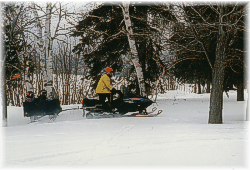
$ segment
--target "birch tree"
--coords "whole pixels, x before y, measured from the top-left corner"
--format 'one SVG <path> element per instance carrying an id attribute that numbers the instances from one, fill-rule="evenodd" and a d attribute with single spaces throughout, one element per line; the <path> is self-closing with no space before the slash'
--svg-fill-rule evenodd
<path id="1" fill-rule="evenodd" d="M 3 52 L 4 51 L 2 41 L 0 41 L 0 111 L 2 114 L 2 125 L 3 127 L 7 127 L 7 106 L 6 89 L 6 69 L 5 71 L 6 60 L 5 56 Z M 2 25 L 0 28 L 0 40 L 2 40 L 3 36 L 3 34 Z M 2 12 L 4 11 L 0 10 L 0 23 L 2 23 L 3 19 L 2 21 L 3 16 Z M 0 3 L 0 9 L 2 9 L 2 3 Z"/>
<path id="2" fill-rule="evenodd" d="M 36 90 L 40 90 L 43 89 L 43 81 L 40 81 L 43 79 L 45 71 L 45 63 L 44 46 L 43 33 L 42 28 L 41 17 L 39 17 L 38 12 L 37 8 L 36 10 L 36 5 L 37 4 L 33 3 L 34 12 L 34 16 L 36 20 L 38 42 L 38 46 L 39 52 L 38 50 L 39 56 L 37 68 L 37 79 L 38 83 L 37 85 L 38 89 Z"/>
<path id="3" fill-rule="evenodd" d="M 56 8 L 56 4 L 54 4 L 53 7 L 51 2 L 47 2 L 46 5 L 46 10 L 44 15 L 45 17 L 45 28 L 44 35 L 45 39 L 43 39 L 43 29 L 42 22 L 43 16 L 38 16 L 37 10 L 36 8 L 37 4 L 33 4 L 35 9 L 35 10 L 34 14 L 37 19 L 38 37 L 38 44 L 40 53 L 40 57 L 41 65 L 40 64 L 41 69 L 42 81 L 43 81 L 42 86 L 41 88 L 45 87 L 46 91 L 47 91 L 47 95 L 49 99 L 57 99 L 58 97 L 55 91 L 53 83 L 53 42 L 57 37 L 60 30 L 60 23 L 63 15 L 66 15 L 62 13 L 61 3 L 59 3 L 59 8 Z M 55 14 L 55 11 L 59 12 L 58 13 L 58 21 L 57 21 L 53 36 L 52 35 L 52 23 L 52 14 Z M 54 7 L 54 11 L 52 11 L 53 9 Z M 37 6 L 40 8 L 42 7 Z"/>
<path id="4" fill-rule="evenodd" d="M 126 27 L 127 36 L 129 44 L 130 50 L 130 56 L 136 71 L 137 75 L 138 83 L 139 83 L 140 93 L 143 97 L 146 97 L 146 89 L 143 72 L 142 71 L 142 67 L 139 61 L 139 58 L 138 53 L 136 47 L 135 39 L 133 37 L 133 30 L 129 13 L 129 1 L 125 1 L 124 3 L 123 1 L 123 12 L 124 20 Z"/>
<path id="5" fill-rule="evenodd" d="M 54 90 L 53 83 L 53 76 L 52 57 L 51 50 L 52 45 L 51 34 L 51 17 L 52 7 L 52 3 L 50 2 L 51 3 L 47 3 L 46 9 L 46 13 L 45 30 L 45 68 L 44 81 L 47 92 L 48 99 L 54 99 L 54 95 L 53 97 L 52 92 Z"/>

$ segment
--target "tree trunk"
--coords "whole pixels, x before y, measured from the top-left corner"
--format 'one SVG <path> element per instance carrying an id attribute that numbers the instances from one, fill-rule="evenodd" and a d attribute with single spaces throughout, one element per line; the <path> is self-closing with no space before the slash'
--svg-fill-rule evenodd
<path id="1" fill-rule="evenodd" d="M 132 28 L 131 21 L 129 13 L 129 2 L 123 2 L 123 11 L 124 19 L 126 27 L 127 35 L 130 48 L 131 58 L 132 61 L 136 71 L 137 75 L 138 82 L 140 90 L 140 95 L 144 96 L 143 97 L 147 96 L 146 92 L 146 88 L 145 84 L 144 77 L 142 70 L 141 63 L 140 65 L 138 53 L 136 48 L 136 44 L 134 39 L 133 36 L 133 30 Z"/>
<path id="2" fill-rule="evenodd" d="M 58 99 L 58 97 L 54 89 L 53 84 L 53 68 L 52 51 L 52 46 L 51 29 L 51 17 L 52 5 L 51 3 L 47 3 L 46 12 L 46 16 L 45 33 L 45 53 L 46 63 L 45 77 L 44 84 L 47 91 L 47 95 L 48 99 Z"/>
<path id="3" fill-rule="evenodd" d="M 214 124 L 218 123 L 216 124 L 222 123 L 222 118 L 223 100 L 223 88 L 224 72 L 224 68 L 219 66 L 222 64 L 217 62 L 214 65 L 212 76 L 212 88 L 210 98 L 210 106 L 209 119 L 209 123 Z"/>
<path id="4" fill-rule="evenodd" d="M 78 103 L 77 98 L 77 76 L 78 66 L 79 58 L 78 60 L 79 55 L 77 54 L 75 57 L 75 75 L 74 84 L 75 82 L 74 89 L 74 103 Z"/>
<path id="5" fill-rule="evenodd" d="M 195 80 L 194 85 L 194 93 L 197 93 L 197 80 Z"/>
<path id="6" fill-rule="evenodd" d="M 36 19 L 36 22 L 38 31 L 39 43 L 38 41 L 39 51 L 39 61 L 38 65 L 39 69 L 38 68 L 39 72 L 37 74 L 38 78 L 39 76 L 38 90 L 42 90 L 43 88 L 43 82 L 45 75 L 45 61 L 44 48 L 44 44 L 42 30 L 41 21 L 40 23 L 39 16 L 37 11 L 38 10 L 34 10 L 34 14 Z M 35 3 L 33 3 L 34 9 L 35 9 Z"/>
<path id="7" fill-rule="evenodd" d="M 239 82 L 237 86 L 237 101 L 244 101 L 244 91 L 243 80 Z"/>
<path id="8" fill-rule="evenodd" d="M 168 77 L 168 86 L 167 84 L 168 88 L 167 90 L 169 91 L 170 89 L 170 77 Z"/>
<path id="9" fill-rule="evenodd" d="M 25 58 L 25 59 L 24 63 L 25 61 L 25 65 L 24 68 L 25 66 L 24 76 L 26 91 L 27 94 L 28 91 L 32 91 L 33 92 L 32 82 L 30 77 L 31 77 L 29 73 L 29 68 L 30 62 L 28 58 L 27 59 L 27 55 L 26 46 L 25 48 L 25 55 L 26 53 Z M 26 96 L 26 94 L 24 95 Z"/>
<path id="10" fill-rule="evenodd" d="M 220 11 L 219 24 L 218 29 L 219 27 L 218 34 L 216 52 L 216 57 L 213 69 L 212 70 L 212 87 L 210 99 L 210 103 L 209 122 L 211 124 L 220 124 L 222 123 L 222 119 L 223 99 L 223 83 L 224 79 L 225 61 L 226 57 L 225 56 L 226 42 L 227 36 L 226 38 L 226 33 L 224 32 L 222 22 L 223 24 L 223 17 L 225 8 L 222 4 L 219 9 Z"/>
<path id="11" fill-rule="evenodd" d="M 3 53 L 3 47 L 1 41 L 0 44 L 0 112 L 1 112 L 3 117 L 2 118 L 2 125 L 3 127 L 7 127 L 7 104 L 6 87 L 6 62 L 5 57 Z M 0 27 L 0 40 L 2 40 L 2 30 Z M 0 4 L 0 9 L 2 6 L 0 2 Z M 0 13 L 1 20 L 2 20 L 2 17 Z"/>
<path id="12" fill-rule="evenodd" d="M 63 92 L 62 91 L 63 95 L 62 93 L 63 97 L 63 101 L 62 102 L 64 106 L 66 104 L 65 99 L 65 83 L 66 85 L 65 80 L 66 82 L 65 77 L 65 73 L 62 73 L 62 84 L 63 82 L 62 86 Z"/>
<path id="13" fill-rule="evenodd" d="M 210 80 L 208 78 L 206 84 L 207 82 L 207 86 L 206 93 L 210 93 Z"/>
<path id="14" fill-rule="evenodd" d="M 247 102 L 246 106 L 247 104 L 246 109 L 246 121 L 249 121 L 249 108 L 248 110 L 249 106 L 249 97 L 250 99 L 249 89 L 247 89 L 248 91 L 247 90 L 248 94 L 247 92 L 248 96 L 248 100 L 247 98 L 248 102 L 247 100 L 246 104 Z"/>
<path id="15" fill-rule="evenodd" d="M 46 15 L 45 32 L 45 63 L 46 67 L 45 72 L 44 85 L 47 91 L 47 95 L 48 99 L 52 99 L 52 95 L 53 79 L 52 70 L 52 61 L 50 45 L 51 45 L 51 28 L 50 30 L 51 22 L 51 13 L 52 7 L 51 3 L 47 3 L 46 10 Z"/>
<path id="16" fill-rule="evenodd" d="M 199 77 L 198 82 L 198 94 L 201 94 L 201 82 L 200 84 L 201 81 Z"/>

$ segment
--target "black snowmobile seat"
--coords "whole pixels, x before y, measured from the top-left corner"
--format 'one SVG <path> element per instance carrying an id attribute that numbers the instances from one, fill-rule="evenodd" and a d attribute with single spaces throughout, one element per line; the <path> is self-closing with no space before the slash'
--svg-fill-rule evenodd
<path id="1" fill-rule="evenodd" d="M 84 108 L 85 107 L 93 107 L 97 105 L 101 105 L 102 103 L 97 99 L 92 99 L 84 98 L 82 102 Z M 112 98 L 111 101 L 112 105 L 119 105 L 123 99 L 123 95 L 121 91 L 119 90 L 115 90 L 112 94 L 112 95 L 117 94 L 118 94 L 118 98 L 114 100 Z M 107 101 L 106 105 L 108 103 Z"/>
<path id="2" fill-rule="evenodd" d="M 100 101 L 96 99 L 92 99 L 84 98 L 83 101 L 83 106 L 86 107 L 90 107 L 94 106 L 101 103 L 98 102 Z"/>

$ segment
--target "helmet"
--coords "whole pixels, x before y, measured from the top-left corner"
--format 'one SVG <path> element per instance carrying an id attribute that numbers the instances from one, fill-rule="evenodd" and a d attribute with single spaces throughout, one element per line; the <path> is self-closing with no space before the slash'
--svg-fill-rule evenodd
<path id="1" fill-rule="evenodd" d="M 111 70 L 112 71 L 114 70 L 111 68 L 107 68 L 106 67 L 105 72 L 107 72 L 107 74 L 110 74 Z"/>

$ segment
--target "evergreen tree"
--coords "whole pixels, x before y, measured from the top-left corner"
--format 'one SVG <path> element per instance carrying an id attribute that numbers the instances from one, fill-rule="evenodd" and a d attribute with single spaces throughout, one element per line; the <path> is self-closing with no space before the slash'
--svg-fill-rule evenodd
<path id="1" fill-rule="evenodd" d="M 6 78 L 7 80 L 11 80 L 16 74 L 21 72 L 21 67 L 20 60 L 18 54 L 23 51 L 24 46 L 25 46 L 24 42 L 23 37 L 20 31 L 18 31 L 18 18 L 21 14 L 22 10 L 22 6 L 16 6 L 13 4 L 7 4 L 4 6 L 5 18 L 7 19 L 4 26 L 4 31 L 5 35 L 3 40 L 5 47 L 6 65 Z M 16 14 L 15 15 L 16 10 L 20 11 Z"/>
<path id="2" fill-rule="evenodd" d="M 121 69 L 123 64 L 120 55 L 126 55 L 129 48 L 126 35 L 124 30 L 122 30 L 122 25 L 120 25 L 123 18 L 122 12 L 121 8 L 117 5 L 113 5 L 110 3 L 105 3 L 100 6 L 96 9 L 90 11 L 88 16 L 81 21 L 79 23 L 76 27 L 76 31 L 74 31 L 73 36 L 81 36 L 81 42 L 74 47 L 73 51 L 80 55 L 81 54 L 83 55 L 83 59 L 86 65 L 90 67 L 89 77 L 93 78 L 93 80 L 99 80 L 103 71 L 107 67 L 111 67 L 117 71 L 121 71 Z"/>
<path id="3" fill-rule="evenodd" d="M 122 3 L 117 2 L 115 3 L 111 3 L 105 2 L 95 9 L 89 12 L 89 14 L 76 26 L 76 30 L 73 32 L 73 36 L 81 36 L 81 43 L 75 46 L 73 51 L 79 54 L 82 54 L 85 62 L 90 68 L 90 72 L 89 76 L 96 81 L 95 85 L 96 85 L 105 67 L 111 67 L 117 71 L 121 71 L 125 63 L 122 56 L 124 56 L 131 61 L 130 54 L 131 56 L 127 32 L 125 28 L 124 16 L 122 9 Z M 160 6 L 149 4 L 140 5 L 140 4 L 136 2 L 129 5 L 129 13 L 132 23 L 133 35 L 129 36 L 135 40 L 136 48 L 139 58 L 139 62 L 142 68 L 143 75 L 143 79 L 147 81 L 155 81 L 159 75 L 161 68 L 159 64 L 161 61 L 159 58 L 159 52 L 163 48 L 159 48 L 160 42 L 156 43 L 153 33 L 158 31 L 150 25 L 148 19 L 148 15 L 149 13 L 153 15 L 156 13 L 166 20 L 175 19 L 169 12 Z M 134 66 L 131 70 L 135 70 Z"/>

